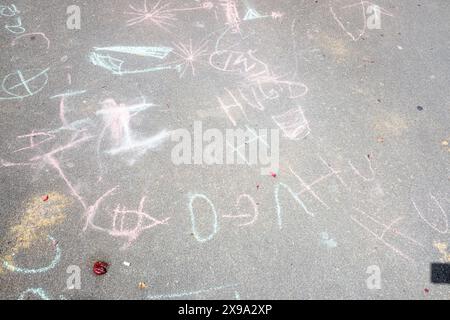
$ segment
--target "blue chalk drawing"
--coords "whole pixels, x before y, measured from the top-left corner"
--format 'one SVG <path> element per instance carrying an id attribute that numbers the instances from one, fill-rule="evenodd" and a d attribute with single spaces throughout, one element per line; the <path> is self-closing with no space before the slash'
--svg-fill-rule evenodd
<path id="1" fill-rule="evenodd" d="M 11 97 L 0 97 L 0 101 L 3 100 L 20 100 L 27 97 L 30 97 L 43 90 L 48 82 L 48 72 L 50 68 L 46 69 L 41 71 L 39 69 L 38 73 L 31 77 L 26 79 L 23 74 L 21 70 L 11 73 L 5 76 L 2 82 L 1 87 L 2 91 Z M 23 92 L 22 93 L 16 92 L 12 92 L 17 90 L 22 88 Z M 8 82 L 13 82 L 9 87 Z M 34 69 L 28 70 L 28 72 L 36 70 Z M 36 81 L 38 85 L 33 85 Z"/>
<path id="2" fill-rule="evenodd" d="M 16 20 L 17 20 L 17 24 L 15 25 L 5 25 L 5 28 L 12 33 L 17 34 L 21 34 L 25 32 L 27 30 L 23 27 L 22 26 L 22 22 L 21 17 L 17 17 Z"/>
<path id="3" fill-rule="evenodd" d="M 332 240 L 327 232 L 322 232 L 321 235 L 321 243 L 326 246 L 326 247 L 330 249 L 335 248 L 337 247 L 337 243 L 333 238 Z"/>
<path id="4" fill-rule="evenodd" d="M 126 47 L 118 46 L 116 47 L 94 48 L 94 51 L 89 54 L 89 58 L 91 63 L 107 70 L 116 75 L 135 74 L 145 73 L 171 69 L 180 72 L 182 67 L 178 64 L 158 64 L 147 68 L 137 69 L 129 68 L 131 69 L 123 68 L 127 61 L 111 56 L 115 53 L 155 58 L 159 60 L 164 60 L 171 53 L 173 49 L 168 47 Z"/>
<path id="5" fill-rule="evenodd" d="M 69 91 L 65 93 L 55 95 L 50 97 L 50 99 L 52 99 L 64 97 L 69 97 L 83 94 L 87 92 L 87 90 L 82 90 L 78 91 Z"/>
<path id="6" fill-rule="evenodd" d="M 19 300 L 25 300 L 25 298 L 28 294 L 32 294 L 38 296 L 40 299 L 45 300 L 50 300 L 50 298 L 42 288 L 30 288 L 21 293 L 18 299 Z"/>
<path id="7" fill-rule="evenodd" d="M 117 46 L 114 47 L 107 47 L 99 48 L 95 47 L 94 50 L 97 51 L 106 51 L 131 54 L 141 56 L 152 57 L 160 59 L 164 59 L 174 50 L 169 47 L 141 47 L 135 46 L 136 47 Z"/>
<path id="8" fill-rule="evenodd" d="M 311 216 L 315 217 L 314 213 L 311 213 L 305 205 L 294 191 L 287 185 L 283 183 L 280 183 L 275 186 L 274 193 L 276 205 L 278 222 L 279 227 L 280 231 L 282 228 L 282 217 L 281 213 L 282 211 L 280 203 L 279 196 L 280 187 L 284 187 L 287 190 L 297 203 L 299 203 L 301 207 L 305 210 L 305 212 Z"/>
<path id="9" fill-rule="evenodd" d="M 54 134 L 63 131 L 79 131 L 89 126 L 94 127 L 95 125 L 94 121 L 93 121 L 89 118 L 84 118 L 86 119 L 77 120 L 65 126 L 60 127 L 60 128 L 49 131 L 48 133 Z"/>
<path id="10" fill-rule="evenodd" d="M 253 9 L 249 9 L 246 14 L 243 20 L 248 21 L 246 20 L 251 20 L 263 18 L 267 17 L 260 14 L 255 10 Z"/>
<path id="11" fill-rule="evenodd" d="M 20 12 L 14 4 L 9 5 L 11 6 L 0 5 L 0 16 L 8 17 L 12 17 L 19 13 L 21 13 Z"/>
<path id="12" fill-rule="evenodd" d="M 7 270 L 18 273 L 29 274 L 34 274 L 43 273 L 48 271 L 56 267 L 56 266 L 59 262 L 61 258 L 61 250 L 59 246 L 54 238 L 50 236 L 48 236 L 49 240 L 54 243 L 56 243 L 56 251 L 55 256 L 51 263 L 48 266 L 36 269 L 34 269 L 22 268 L 10 265 L 7 261 L 3 261 L 3 265 Z"/>
<path id="13" fill-rule="evenodd" d="M 189 196 L 189 209 L 192 226 L 193 233 L 196 239 L 200 242 L 205 242 L 210 240 L 214 237 L 218 230 L 218 216 L 215 208 L 214 205 L 209 198 L 202 194 L 195 194 Z M 213 230 L 209 236 L 207 237 L 201 237 L 197 231 L 196 222 L 193 206 L 194 203 L 197 198 L 203 199 L 204 200 L 208 203 L 211 208 L 214 220 L 213 223 Z"/>

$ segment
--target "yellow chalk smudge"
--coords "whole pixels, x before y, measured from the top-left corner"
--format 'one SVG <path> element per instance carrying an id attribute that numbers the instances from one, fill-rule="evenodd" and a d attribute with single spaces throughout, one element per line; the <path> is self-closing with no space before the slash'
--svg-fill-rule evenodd
<path id="1" fill-rule="evenodd" d="M 448 246 L 446 243 L 434 242 L 434 246 L 439 252 L 442 256 L 442 258 L 443 262 L 450 262 L 450 254 L 448 251 Z"/>
<path id="2" fill-rule="evenodd" d="M 8 239 L 11 244 L 4 256 L 0 258 L 0 274 L 4 271 L 2 267 L 5 260 L 10 266 L 14 266 L 14 256 L 20 252 L 28 250 L 35 244 L 48 239 L 48 231 L 54 226 L 63 222 L 66 216 L 64 210 L 67 206 L 71 204 L 71 200 L 56 192 L 48 193 L 48 201 L 43 201 L 41 196 L 34 197 L 27 203 L 25 213 L 18 224 L 10 228 L 9 232 Z"/>

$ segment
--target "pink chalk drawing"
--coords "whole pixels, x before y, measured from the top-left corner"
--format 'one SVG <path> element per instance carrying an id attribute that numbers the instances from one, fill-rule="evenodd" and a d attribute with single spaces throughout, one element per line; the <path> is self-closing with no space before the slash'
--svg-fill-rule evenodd
<path id="1" fill-rule="evenodd" d="M 145 100 L 141 103 L 133 105 L 117 104 L 114 99 L 107 99 L 101 103 L 103 108 L 96 113 L 101 116 L 102 116 L 105 123 L 98 141 L 98 153 L 107 130 L 109 130 L 113 148 L 105 152 L 113 156 L 125 153 L 133 153 L 134 156 L 142 156 L 149 150 L 156 148 L 158 146 L 170 136 L 166 129 L 149 138 L 142 140 L 136 140 L 130 127 L 131 118 L 141 112 L 155 105 L 147 103 Z M 135 159 L 131 159 L 131 164 L 135 162 Z"/>
<path id="2" fill-rule="evenodd" d="M 321 197 L 313 190 L 313 187 L 334 177 L 345 187 L 347 188 L 347 185 L 340 175 L 341 172 L 336 170 L 330 165 L 320 156 L 317 156 L 323 165 L 327 168 L 329 172 L 320 176 L 320 177 L 316 179 L 312 182 L 308 184 L 302 179 L 298 173 L 296 173 L 289 165 L 289 170 L 294 177 L 300 182 L 302 189 L 298 192 L 294 192 L 293 195 L 300 196 L 306 193 L 310 194 L 314 198 L 327 209 L 330 209 L 329 205 L 323 201 Z"/>
<path id="3" fill-rule="evenodd" d="M 219 0 L 219 5 L 223 8 L 224 16 L 225 14 L 226 23 L 233 33 L 240 33 L 240 26 L 241 20 L 239 16 L 239 12 L 238 12 L 236 0 Z"/>
<path id="4" fill-rule="evenodd" d="M 175 14 L 163 10 L 171 4 L 167 4 L 160 6 L 161 0 L 158 1 L 155 6 L 149 9 L 147 4 L 147 0 L 144 0 L 144 5 L 143 9 L 138 9 L 129 4 L 129 8 L 133 11 L 125 12 L 125 14 L 136 16 L 127 21 L 127 26 L 133 26 L 147 21 L 156 26 L 168 32 L 172 32 L 167 27 L 173 27 L 172 22 L 177 20 Z"/>
<path id="5" fill-rule="evenodd" d="M 420 211 L 415 201 L 412 199 L 412 203 L 417 213 L 422 220 L 430 227 L 437 232 L 441 234 L 449 234 L 449 226 L 448 217 L 444 209 L 434 195 L 430 191 L 429 196 L 433 201 L 435 205 L 438 210 L 436 214 L 433 210 L 431 214 L 428 212 L 426 216 Z M 439 215 L 440 217 L 442 219 L 439 219 Z"/>
<path id="6" fill-rule="evenodd" d="M 87 206 L 84 200 L 70 181 L 62 168 L 60 162 L 56 156 L 68 150 L 73 149 L 93 138 L 94 137 L 88 135 L 83 131 L 76 131 L 72 136 L 72 138 L 70 142 L 64 145 L 59 146 L 43 154 L 32 157 L 25 162 L 14 163 L 3 160 L 1 162 L 4 167 L 27 166 L 35 166 L 41 163 L 49 166 L 54 169 L 65 183 L 73 197 L 75 197 L 86 210 Z M 20 139 L 29 138 L 29 146 L 17 150 L 14 152 L 22 152 L 30 150 L 34 150 L 41 151 L 41 146 L 53 140 L 55 137 L 52 133 L 44 132 L 33 132 L 30 134 L 24 135 L 17 137 Z M 35 137 L 45 137 L 36 143 Z M 83 137 L 78 137 L 82 133 Z"/>
<path id="7" fill-rule="evenodd" d="M 273 120 L 282 131 L 285 137 L 291 140 L 301 140 L 307 137 L 311 132 L 308 122 L 303 112 L 302 107 L 298 106 L 280 115 L 272 116 Z"/>
<path id="8" fill-rule="evenodd" d="M 369 170 L 371 174 L 370 177 L 367 177 L 361 174 L 359 170 L 354 167 L 353 163 L 349 159 L 348 163 L 351 168 L 355 174 L 362 178 L 364 181 L 369 182 L 374 181 L 375 179 L 375 172 L 372 166 L 372 161 L 369 156 L 365 157 L 365 158 L 368 163 L 369 167 Z"/>
<path id="9" fill-rule="evenodd" d="M 361 11 L 362 27 L 360 30 L 351 32 L 349 29 L 348 22 L 346 26 L 340 17 L 338 15 L 333 7 L 330 2 L 329 10 L 332 16 L 342 30 L 355 42 L 361 39 L 365 34 L 368 28 L 368 18 L 367 14 L 375 10 L 376 10 L 375 14 L 380 15 L 382 14 L 388 16 L 393 17 L 393 14 L 386 10 L 368 1 L 361 0 L 357 2 L 346 6 L 342 6 L 339 10 L 345 10 L 352 9 L 356 7 L 360 7 Z M 339 1 L 332 0 L 335 2 L 332 4 L 336 5 Z"/>
<path id="10" fill-rule="evenodd" d="M 187 70 L 190 68 L 194 77 L 195 75 L 195 63 L 202 63 L 201 58 L 208 55 L 206 47 L 209 41 L 206 40 L 202 41 L 197 48 L 193 48 L 192 39 L 190 39 L 188 45 L 181 43 L 175 44 L 174 42 L 173 45 L 177 50 L 172 53 L 179 58 L 172 62 L 174 64 L 179 64 L 181 69 L 180 72 L 180 78 L 182 78 Z"/>
<path id="11" fill-rule="evenodd" d="M 239 100 L 236 97 L 229 89 L 225 88 L 225 90 L 230 98 L 231 98 L 231 103 L 226 103 L 223 99 L 219 97 L 217 98 L 219 102 L 220 106 L 220 107 L 225 113 L 234 126 L 238 125 L 237 124 L 236 120 L 234 115 L 233 115 L 231 110 L 233 110 L 236 108 L 240 110 L 240 111 L 248 121 L 248 118 L 246 114 L 243 106 Z"/>
<path id="12" fill-rule="evenodd" d="M 38 146 L 47 142 L 48 141 L 55 139 L 55 135 L 50 133 L 44 132 L 33 132 L 30 134 L 18 136 L 18 139 L 24 139 L 28 138 L 29 142 L 29 146 L 18 149 L 12 152 L 14 153 L 30 149 L 33 149 Z M 39 142 L 35 142 L 36 138 L 42 138 Z"/>
<path id="13" fill-rule="evenodd" d="M 243 194 L 238 197 L 236 204 L 237 209 L 241 211 L 241 203 L 245 200 L 250 204 L 252 211 L 253 209 L 253 214 L 247 214 L 227 215 L 223 215 L 223 218 L 236 219 L 247 219 L 251 218 L 248 222 L 242 223 L 237 226 L 241 227 L 248 226 L 253 224 L 257 221 L 259 214 L 258 206 L 255 201 L 253 197 L 247 194 Z"/>
<path id="14" fill-rule="evenodd" d="M 263 62 L 255 56 L 254 51 L 250 50 L 246 52 L 227 50 L 217 50 L 211 54 L 209 60 L 211 66 L 216 69 L 221 71 L 241 74 L 245 74 L 248 79 L 256 77 L 260 75 L 270 75 L 269 67 Z"/>
<path id="15" fill-rule="evenodd" d="M 160 220 L 153 217 L 144 211 L 144 206 L 146 197 L 142 197 L 137 210 L 128 210 L 119 204 L 112 212 L 112 224 L 110 228 L 104 228 L 96 225 L 94 220 L 99 210 L 101 203 L 108 197 L 114 194 L 118 187 L 114 187 L 102 196 L 91 206 L 85 211 L 86 223 L 83 230 L 85 231 L 89 228 L 106 233 L 113 237 L 122 238 L 126 238 L 126 243 L 120 248 L 123 250 L 129 248 L 140 236 L 144 231 L 155 227 L 159 225 L 166 225 L 170 218 L 167 218 Z"/>
<path id="16" fill-rule="evenodd" d="M 350 216 L 351 220 L 375 237 L 375 239 L 379 241 L 399 256 L 408 261 L 412 262 L 415 260 L 409 256 L 385 239 L 386 235 L 390 234 L 394 236 L 399 241 L 401 240 L 407 247 L 411 247 L 412 244 L 418 247 L 424 248 L 424 245 L 407 235 L 399 231 L 394 226 L 398 224 L 404 217 L 399 217 L 395 219 L 390 223 L 386 224 L 357 208 L 354 209 L 360 213 L 359 218 L 354 215 Z M 371 228 L 367 225 L 371 222 L 374 226 Z M 361 221 L 366 220 L 365 224 Z"/>

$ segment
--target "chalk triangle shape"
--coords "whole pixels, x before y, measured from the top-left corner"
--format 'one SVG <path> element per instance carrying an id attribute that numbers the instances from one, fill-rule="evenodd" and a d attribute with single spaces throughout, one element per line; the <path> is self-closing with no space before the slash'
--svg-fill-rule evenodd
<path id="1" fill-rule="evenodd" d="M 262 18 L 263 16 L 257 12 L 257 11 L 253 9 L 249 9 L 246 14 L 244 18 L 244 20 L 252 20 Z"/>

